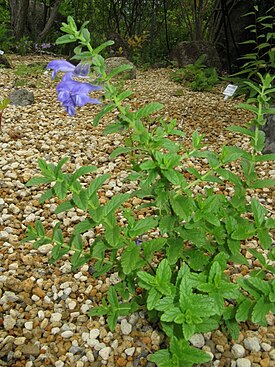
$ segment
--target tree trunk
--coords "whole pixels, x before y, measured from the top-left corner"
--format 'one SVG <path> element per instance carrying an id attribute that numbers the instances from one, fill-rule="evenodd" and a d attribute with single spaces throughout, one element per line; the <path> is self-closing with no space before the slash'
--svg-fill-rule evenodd
<path id="1" fill-rule="evenodd" d="M 11 25 L 16 42 L 17 41 L 19 41 L 24 35 L 26 30 L 27 22 L 28 10 L 29 4 L 29 0 L 9 0 L 9 5 L 10 15 Z"/>
<path id="2" fill-rule="evenodd" d="M 39 36 L 39 40 L 42 40 L 50 30 L 51 26 L 53 25 L 54 21 L 55 20 L 58 13 L 59 8 L 62 0 L 56 0 L 54 4 L 53 9 L 51 9 L 50 17 L 49 18 L 44 28 L 40 33 Z"/>

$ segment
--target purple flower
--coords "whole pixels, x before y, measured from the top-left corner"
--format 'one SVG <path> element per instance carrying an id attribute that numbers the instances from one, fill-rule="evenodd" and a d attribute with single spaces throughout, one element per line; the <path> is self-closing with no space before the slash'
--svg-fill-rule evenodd
<path id="1" fill-rule="evenodd" d="M 88 64 L 82 65 L 84 64 L 80 63 L 76 66 L 65 60 L 51 60 L 53 61 L 49 62 L 46 68 L 49 69 L 53 69 L 52 75 L 52 79 L 54 79 L 59 71 L 72 73 L 74 76 L 79 77 L 87 77 L 90 71 L 90 65 Z"/>
<path id="2" fill-rule="evenodd" d="M 58 99 L 62 104 L 62 105 L 66 110 L 70 116 L 75 115 L 75 106 L 83 106 L 88 103 L 100 104 L 100 100 L 92 98 L 87 94 L 93 91 L 99 90 L 103 89 L 99 86 L 97 86 L 87 83 L 75 81 L 72 77 L 72 73 L 70 71 L 64 75 L 61 82 L 57 85 Z"/>

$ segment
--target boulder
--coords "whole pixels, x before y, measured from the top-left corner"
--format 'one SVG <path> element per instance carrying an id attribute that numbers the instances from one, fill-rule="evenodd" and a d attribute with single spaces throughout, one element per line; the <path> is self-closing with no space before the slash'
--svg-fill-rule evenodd
<path id="1" fill-rule="evenodd" d="M 267 118 L 266 124 L 260 128 L 262 129 L 260 130 L 264 131 L 265 135 L 265 146 L 262 152 L 264 154 L 266 154 L 275 153 L 275 114 L 270 114 L 266 116 Z"/>
<path id="2" fill-rule="evenodd" d="M 3 54 L 0 54 L 0 64 L 1 68 L 2 66 L 6 68 L 12 68 L 12 65 L 8 58 Z"/>
<path id="3" fill-rule="evenodd" d="M 105 60 L 107 67 L 107 73 L 109 73 L 114 69 L 122 65 L 129 65 L 133 68 L 125 71 L 117 75 L 118 78 L 127 80 L 128 79 L 135 79 L 136 77 L 136 69 L 135 65 L 126 58 L 124 57 L 110 57 Z"/>
<path id="4" fill-rule="evenodd" d="M 205 65 L 209 67 L 215 67 L 219 70 L 221 69 L 221 65 L 220 61 L 219 56 L 215 47 L 212 43 L 203 41 L 182 41 L 173 48 L 170 55 L 171 60 L 177 61 L 178 67 L 182 68 L 190 64 L 194 64 L 199 57 L 204 54 L 206 55 L 205 61 Z"/>
<path id="5" fill-rule="evenodd" d="M 11 102 L 10 103 L 14 105 L 25 106 L 29 105 L 34 103 L 34 97 L 33 93 L 25 89 L 19 89 L 14 91 L 10 94 L 9 98 Z"/>

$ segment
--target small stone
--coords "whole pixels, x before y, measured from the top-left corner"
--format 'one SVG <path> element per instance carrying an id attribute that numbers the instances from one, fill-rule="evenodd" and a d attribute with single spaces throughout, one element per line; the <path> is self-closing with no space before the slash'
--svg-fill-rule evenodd
<path id="1" fill-rule="evenodd" d="M 55 367 L 63 367 L 64 366 L 64 362 L 59 360 L 60 361 L 55 362 Z"/>
<path id="2" fill-rule="evenodd" d="M 264 342 L 260 344 L 262 345 L 261 346 L 264 351 L 269 352 L 272 348 L 270 344 Z"/>
<path id="3" fill-rule="evenodd" d="M 260 361 L 260 363 L 261 367 L 270 367 L 270 358 L 268 357 L 264 358 Z"/>
<path id="4" fill-rule="evenodd" d="M 273 360 L 275 360 L 275 349 L 272 349 L 269 353 L 270 358 Z"/>
<path id="5" fill-rule="evenodd" d="M 33 328 L 33 322 L 31 321 L 27 321 L 27 323 L 26 321 L 24 325 L 27 330 L 32 330 Z"/>
<path id="6" fill-rule="evenodd" d="M 6 315 L 5 317 L 4 315 L 3 326 L 4 324 L 4 329 L 7 330 L 12 330 L 14 327 L 16 323 L 16 319 L 15 319 L 10 315 Z"/>
<path id="7" fill-rule="evenodd" d="M 251 367 L 251 361 L 249 359 L 245 358 L 239 358 L 239 360 L 238 358 L 236 362 L 237 366 L 238 367 Z"/>
<path id="8" fill-rule="evenodd" d="M 61 321 L 62 317 L 62 314 L 60 313 L 53 313 L 51 316 L 50 321 L 53 322 L 57 322 Z"/>
<path id="9" fill-rule="evenodd" d="M 131 347 L 131 348 L 124 349 L 126 350 L 124 351 L 126 355 L 131 356 L 133 356 L 135 352 L 135 347 Z"/>
<path id="10" fill-rule="evenodd" d="M 231 350 L 234 357 L 235 359 L 244 357 L 245 353 L 245 351 L 244 347 L 240 344 L 235 344 L 233 345 Z"/>
<path id="11" fill-rule="evenodd" d="M 25 343 L 26 339 L 25 337 L 17 337 L 16 339 L 15 337 L 14 344 L 18 346 L 20 345 L 23 345 Z"/>
<path id="12" fill-rule="evenodd" d="M 92 339 L 96 339 L 100 334 L 100 330 L 96 328 L 91 330 L 90 330 L 89 334 L 89 338 Z"/>
<path id="13" fill-rule="evenodd" d="M 39 343 L 27 343 L 29 344 L 24 344 L 21 350 L 24 355 L 31 356 L 38 356 L 40 353 L 40 348 Z"/>
<path id="14" fill-rule="evenodd" d="M 194 334 L 189 340 L 192 345 L 198 348 L 202 348 L 205 344 L 205 342 L 204 338 L 202 334 Z"/>
<path id="15" fill-rule="evenodd" d="M 259 352 L 261 348 L 259 342 L 258 338 L 256 337 L 249 337 L 244 339 L 244 343 L 245 349 L 246 349 L 253 352 Z"/>
<path id="16" fill-rule="evenodd" d="M 116 362 L 116 363 L 118 367 L 122 367 L 126 366 L 127 362 L 127 360 L 122 357 L 119 357 Z"/>
<path id="17" fill-rule="evenodd" d="M 125 319 L 122 319 L 121 324 L 121 331 L 123 335 L 129 335 L 131 333 L 132 329 L 132 325 L 128 323 L 129 322 Z"/>
<path id="18" fill-rule="evenodd" d="M 68 304 L 68 308 L 71 310 L 74 310 L 77 304 L 76 302 L 72 300 L 72 302 L 71 300 Z"/>
<path id="19" fill-rule="evenodd" d="M 99 351 L 99 353 L 100 357 L 104 360 L 108 360 L 110 354 L 112 349 L 109 347 L 105 347 L 103 348 Z"/>
<path id="20" fill-rule="evenodd" d="M 65 331 L 61 333 L 62 338 L 69 338 L 73 336 L 74 334 L 72 331 L 68 330 Z"/>
<path id="21" fill-rule="evenodd" d="M 51 329 L 51 334 L 54 335 L 59 333 L 60 332 L 60 328 L 59 327 L 55 327 Z"/>
<path id="22" fill-rule="evenodd" d="M 38 248 L 38 252 L 42 254 L 47 254 L 52 250 L 53 246 L 54 245 L 48 244 L 44 244 L 46 245 L 43 245 Z"/>
<path id="23" fill-rule="evenodd" d="M 89 362 L 93 362 L 94 360 L 94 355 L 92 351 L 90 350 L 88 350 L 86 354 L 86 356 Z"/>

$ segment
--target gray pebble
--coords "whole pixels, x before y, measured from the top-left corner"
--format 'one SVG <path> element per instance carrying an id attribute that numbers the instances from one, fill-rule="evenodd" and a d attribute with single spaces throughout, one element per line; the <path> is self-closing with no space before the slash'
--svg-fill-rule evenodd
<path id="1" fill-rule="evenodd" d="M 244 343 L 245 349 L 246 349 L 253 352 L 259 352 L 261 348 L 259 342 L 258 338 L 256 337 L 249 337 L 244 339 Z"/>
<path id="2" fill-rule="evenodd" d="M 201 334 L 194 334 L 189 340 L 190 342 L 194 347 L 201 348 L 205 345 L 205 341 L 203 335 Z"/>
<path id="3" fill-rule="evenodd" d="M 235 344 L 233 345 L 231 350 L 234 357 L 235 358 L 240 358 L 244 357 L 245 353 L 245 351 L 244 347 L 240 344 Z"/>
<path id="4" fill-rule="evenodd" d="M 121 324 L 121 331 L 123 335 L 129 335 L 131 333 L 132 329 L 132 325 L 129 323 L 128 322 L 126 319 L 122 319 Z"/>
<path id="5" fill-rule="evenodd" d="M 251 367 L 251 361 L 249 359 L 245 358 L 239 358 L 238 360 L 237 358 L 236 364 L 237 362 L 237 367 Z"/>

